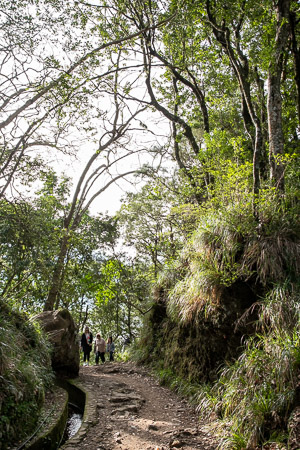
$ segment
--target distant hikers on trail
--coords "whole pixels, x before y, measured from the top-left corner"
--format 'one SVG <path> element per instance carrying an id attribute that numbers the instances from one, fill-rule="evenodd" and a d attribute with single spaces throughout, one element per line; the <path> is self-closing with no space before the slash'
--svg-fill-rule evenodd
<path id="1" fill-rule="evenodd" d="M 90 331 L 88 325 L 87 327 L 86 325 L 85 330 L 81 337 L 81 347 L 83 351 L 84 356 L 83 359 L 84 362 L 83 365 L 89 365 L 90 358 L 90 354 L 92 349 L 93 335 Z"/>
<path id="2" fill-rule="evenodd" d="M 114 343 L 112 337 L 113 336 L 110 336 L 107 342 L 107 351 L 109 354 L 109 359 L 110 361 L 114 361 L 115 344 Z"/>
<path id="3" fill-rule="evenodd" d="M 107 343 L 98 331 L 97 335 L 93 343 L 93 335 L 88 326 L 86 326 L 84 332 L 81 337 L 81 349 L 83 352 L 83 366 L 89 366 L 90 362 L 90 354 L 93 348 L 95 356 L 95 364 L 98 365 L 101 358 L 101 363 L 105 363 L 105 353 L 108 352 L 109 361 L 114 361 L 115 345 L 112 336 L 109 336 Z"/>
<path id="4" fill-rule="evenodd" d="M 99 357 L 101 360 L 103 364 L 105 361 L 105 356 L 106 344 L 105 340 L 101 337 L 100 333 L 97 333 L 94 347 L 95 357 L 95 361 L 97 366 L 99 363 Z"/>

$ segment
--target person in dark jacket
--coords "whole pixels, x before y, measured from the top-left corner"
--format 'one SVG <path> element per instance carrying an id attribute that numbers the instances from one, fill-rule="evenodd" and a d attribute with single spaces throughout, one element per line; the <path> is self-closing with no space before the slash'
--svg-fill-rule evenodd
<path id="1" fill-rule="evenodd" d="M 88 326 L 85 327 L 85 331 L 82 335 L 81 340 L 81 347 L 83 351 L 84 355 L 84 365 L 89 365 L 90 355 L 90 353 L 92 349 L 93 335 L 90 331 Z"/>

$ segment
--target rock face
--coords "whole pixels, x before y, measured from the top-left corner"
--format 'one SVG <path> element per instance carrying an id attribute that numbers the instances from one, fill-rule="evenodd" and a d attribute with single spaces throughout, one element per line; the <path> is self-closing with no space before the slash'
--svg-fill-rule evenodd
<path id="1" fill-rule="evenodd" d="M 294 410 L 291 416 L 288 424 L 289 434 L 289 440 L 288 444 L 289 444 L 288 448 L 292 450 L 296 450 L 300 448 L 300 406 L 297 406 Z"/>
<path id="2" fill-rule="evenodd" d="M 149 342 L 153 343 L 152 349 L 142 362 L 150 362 L 157 359 L 163 359 L 165 367 L 172 369 L 178 376 L 197 382 L 214 381 L 220 368 L 224 365 L 225 361 L 232 361 L 238 357 L 242 349 L 241 342 L 247 336 L 253 334 L 254 330 L 253 324 L 257 319 L 255 311 L 247 316 L 247 321 L 240 321 L 244 314 L 257 299 L 252 288 L 241 282 L 237 282 L 233 285 L 223 290 L 220 302 L 216 308 L 214 314 L 206 315 L 204 310 L 194 314 L 194 318 L 185 324 L 171 318 L 168 312 L 166 296 L 163 290 L 157 293 L 157 302 L 154 306 L 149 316 L 149 333 L 145 338 L 144 346 L 149 348 Z M 156 342 L 160 342 L 159 346 L 155 347 Z"/>
<path id="3" fill-rule="evenodd" d="M 49 339 L 53 346 L 52 357 L 52 366 L 54 371 L 59 375 L 71 377 L 77 376 L 79 372 L 79 348 L 76 327 L 73 319 L 68 310 L 60 310 L 58 311 L 46 311 L 35 316 L 32 320 L 37 320 L 48 335 Z"/>

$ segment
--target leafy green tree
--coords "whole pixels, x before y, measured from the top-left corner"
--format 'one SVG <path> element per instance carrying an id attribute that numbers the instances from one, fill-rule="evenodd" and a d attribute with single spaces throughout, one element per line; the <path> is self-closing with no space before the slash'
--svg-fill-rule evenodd
<path id="1" fill-rule="evenodd" d="M 22 200 L 9 202 L 2 199 L 0 211 L 1 216 L 0 225 L 2 229 L 1 237 L 2 283 L 2 298 L 14 300 L 26 310 L 35 311 L 35 308 L 39 309 L 43 303 L 47 294 L 49 279 L 53 270 L 52 266 L 59 243 L 60 235 L 60 229 L 68 192 L 67 179 L 59 183 L 53 172 L 49 171 L 41 175 L 44 180 L 44 186 L 39 190 L 37 198 L 30 201 Z"/>
<path id="2" fill-rule="evenodd" d="M 298 13 L 296 2 L 283 0 L 274 5 L 272 1 L 263 3 L 239 1 L 229 8 L 225 1 L 206 1 L 193 2 L 172 2 L 168 5 L 155 2 L 145 4 L 141 2 L 125 3 L 128 18 L 141 29 L 146 21 L 168 14 L 174 16 L 168 27 L 157 30 L 145 30 L 140 50 L 143 51 L 145 80 L 151 104 L 172 123 L 175 159 L 194 187 L 209 186 L 214 180 L 212 174 L 205 169 L 206 138 L 218 129 L 227 129 L 229 138 L 238 135 L 242 138 L 252 153 L 253 175 L 252 184 L 254 196 L 253 205 L 257 216 L 255 199 L 268 176 L 276 188 L 281 192 L 284 185 L 285 153 L 292 153 L 297 141 L 297 105 L 281 101 L 282 95 L 288 85 L 293 91 L 297 88 L 294 77 L 296 72 L 291 68 L 293 59 L 297 60 L 298 52 L 297 42 L 298 22 L 296 27 L 295 17 Z M 183 153 L 188 146 L 191 158 L 188 164 Z M 193 166 L 200 175 L 198 179 L 194 177 Z M 292 41 L 294 45 L 292 54 L 288 43 Z M 294 119 L 287 125 L 286 115 Z M 156 68 L 157 63 L 163 68 L 161 73 Z M 198 201 L 203 201 L 203 194 L 198 195 Z M 222 114 L 218 114 L 217 109 L 221 107 Z M 266 157 L 269 150 L 269 163 Z"/>
<path id="3" fill-rule="evenodd" d="M 111 334 L 116 338 L 125 338 L 126 336 L 132 338 L 136 337 L 141 325 L 141 319 L 150 311 L 152 304 L 150 296 L 150 286 L 149 281 L 145 275 L 146 266 L 137 260 L 130 262 L 127 258 L 124 263 L 120 255 L 118 258 L 109 259 L 101 266 L 95 299 L 95 305 L 90 314 L 90 319 L 93 323 L 101 332 L 105 337 Z"/>
<path id="4" fill-rule="evenodd" d="M 171 197 L 166 188 L 154 181 L 143 186 L 140 192 L 136 194 L 129 193 L 124 201 L 124 204 L 119 213 L 120 223 L 123 224 L 125 232 L 124 237 L 126 245 L 134 248 L 139 258 L 141 258 L 146 262 L 151 262 L 151 271 L 149 274 L 149 279 L 153 278 L 155 280 L 165 261 L 169 258 L 174 258 L 179 247 L 176 224 L 176 220 L 171 212 L 172 204 L 168 203 Z"/>
<path id="5" fill-rule="evenodd" d="M 92 217 L 86 213 L 81 223 L 77 230 L 72 236 L 66 258 L 65 270 L 59 297 L 55 309 L 62 306 L 79 315 L 75 312 L 79 309 L 81 316 L 77 322 L 82 323 L 82 318 L 83 306 L 92 301 L 95 295 L 98 284 L 99 272 L 109 255 L 117 237 L 117 232 L 115 219 L 104 216 Z"/>
<path id="6" fill-rule="evenodd" d="M 49 286 L 54 271 L 62 237 L 64 219 L 69 209 L 69 181 L 66 179 L 60 180 L 53 172 L 49 171 L 43 175 L 44 183 L 37 193 L 36 198 L 30 201 L 10 202 L 2 201 L 0 211 L 1 241 L 1 297 L 11 302 L 17 307 L 35 313 L 43 307 L 48 296 Z M 64 275 L 61 280 L 60 295 L 56 308 L 60 305 L 72 310 L 82 309 L 81 304 L 92 296 L 95 289 L 95 281 L 98 275 L 94 268 L 99 266 L 105 258 L 106 251 L 115 241 L 117 234 L 114 220 L 110 218 L 101 216 L 95 218 L 85 213 L 80 224 L 77 229 L 71 236 L 66 259 Z"/>
<path id="7" fill-rule="evenodd" d="M 63 221 L 63 230 L 58 253 L 47 300 L 45 304 L 45 310 L 53 310 L 53 308 L 58 306 L 60 292 L 64 277 L 66 260 L 69 248 L 71 244 L 72 236 L 79 228 L 85 214 L 94 200 L 106 190 L 111 184 L 124 177 L 136 172 L 136 170 L 126 170 L 122 173 L 112 174 L 111 171 L 118 162 L 125 157 L 132 154 L 132 151 L 127 149 L 126 143 L 127 133 L 131 124 L 136 118 L 140 111 L 139 109 L 129 114 L 128 118 L 123 118 L 124 108 L 120 105 L 116 96 L 115 99 L 113 118 L 113 124 L 103 134 L 98 147 L 86 163 L 75 188 L 75 191 L 69 209 Z M 115 152 L 117 145 L 124 147 L 122 156 Z M 117 83 L 117 76 L 115 80 Z M 109 175 L 108 179 L 105 177 Z"/>

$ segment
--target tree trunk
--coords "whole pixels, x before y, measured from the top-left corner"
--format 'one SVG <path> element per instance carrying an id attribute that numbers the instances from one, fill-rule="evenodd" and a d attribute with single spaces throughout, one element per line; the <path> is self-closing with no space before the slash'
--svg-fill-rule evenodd
<path id="1" fill-rule="evenodd" d="M 82 332 L 83 331 L 86 323 L 87 323 L 88 315 L 89 306 L 87 304 L 85 314 L 81 327 Z"/>
<path id="2" fill-rule="evenodd" d="M 132 306 L 128 305 L 128 316 L 127 321 L 128 329 L 128 333 L 130 337 L 131 340 L 133 336 L 131 326 L 131 307 Z"/>
<path id="3" fill-rule="evenodd" d="M 263 152 L 263 137 L 260 120 L 256 113 L 251 94 L 251 86 L 249 74 L 249 64 L 247 56 L 244 54 L 239 46 L 238 41 L 231 39 L 230 30 L 224 24 L 220 25 L 217 24 L 216 19 L 213 15 L 210 8 L 210 0 L 206 0 L 206 5 L 208 18 L 213 30 L 215 36 L 217 40 L 221 45 L 226 53 L 237 79 L 241 93 L 242 105 L 242 113 L 246 129 L 251 138 L 253 149 L 253 212 L 255 217 L 257 217 L 257 204 L 256 200 L 259 194 L 260 188 L 260 169 L 261 159 Z M 253 130 L 251 130 L 251 126 L 249 126 L 252 121 Z M 236 53 L 234 50 L 233 45 L 236 45 Z M 255 136 L 251 136 L 253 132 Z"/>
<path id="4" fill-rule="evenodd" d="M 59 256 L 53 273 L 50 290 L 44 307 L 44 311 L 52 311 L 57 300 L 61 283 L 61 278 L 63 273 L 64 267 L 64 263 L 65 259 L 68 249 L 68 244 L 69 238 L 66 234 L 62 239 L 61 243 Z"/>
<path id="5" fill-rule="evenodd" d="M 290 20 L 290 27 L 291 37 L 292 51 L 294 59 L 295 82 L 296 83 L 297 95 L 297 101 L 298 121 L 300 125 L 300 50 L 297 43 L 296 33 L 297 17 L 295 12 L 290 12 L 289 18 Z"/>
<path id="6" fill-rule="evenodd" d="M 267 103 L 268 117 L 269 143 L 270 177 L 277 189 L 283 191 L 284 187 L 284 165 L 282 159 L 284 152 L 284 139 L 282 125 L 282 102 L 280 89 L 281 85 L 281 77 L 283 65 L 283 56 L 287 44 L 289 33 L 289 23 L 288 23 L 290 4 L 290 0 L 280 0 L 276 6 L 277 22 L 275 45 L 274 54 L 269 65 L 268 80 L 268 99 Z"/>
<path id="7" fill-rule="evenodd" d="M 284 166 L 282 161 L 280 161 L 280 156 L 283 155 L 284 149 L 284 140 L 282 128 L 281 102 L 280 85 L 280 77 L 278 81 L 278 76 L 269 73 L 268 80 L 268 100 L 267 104 L 268 110 L 268 119 L 269 141 L 269 151 L 270 173 L 270 178 L 279 190 L 284 190 Z"/>
<path id="8" fill-rule="evenodd" d="M 120 326 L 119 321 L 119 298 L 117 294 L 117 301 L 116 316 L 116 325 L 117 335 L 121 334 L 120 333 L 119 328 L 120 328 L 119 324 Z"/>

